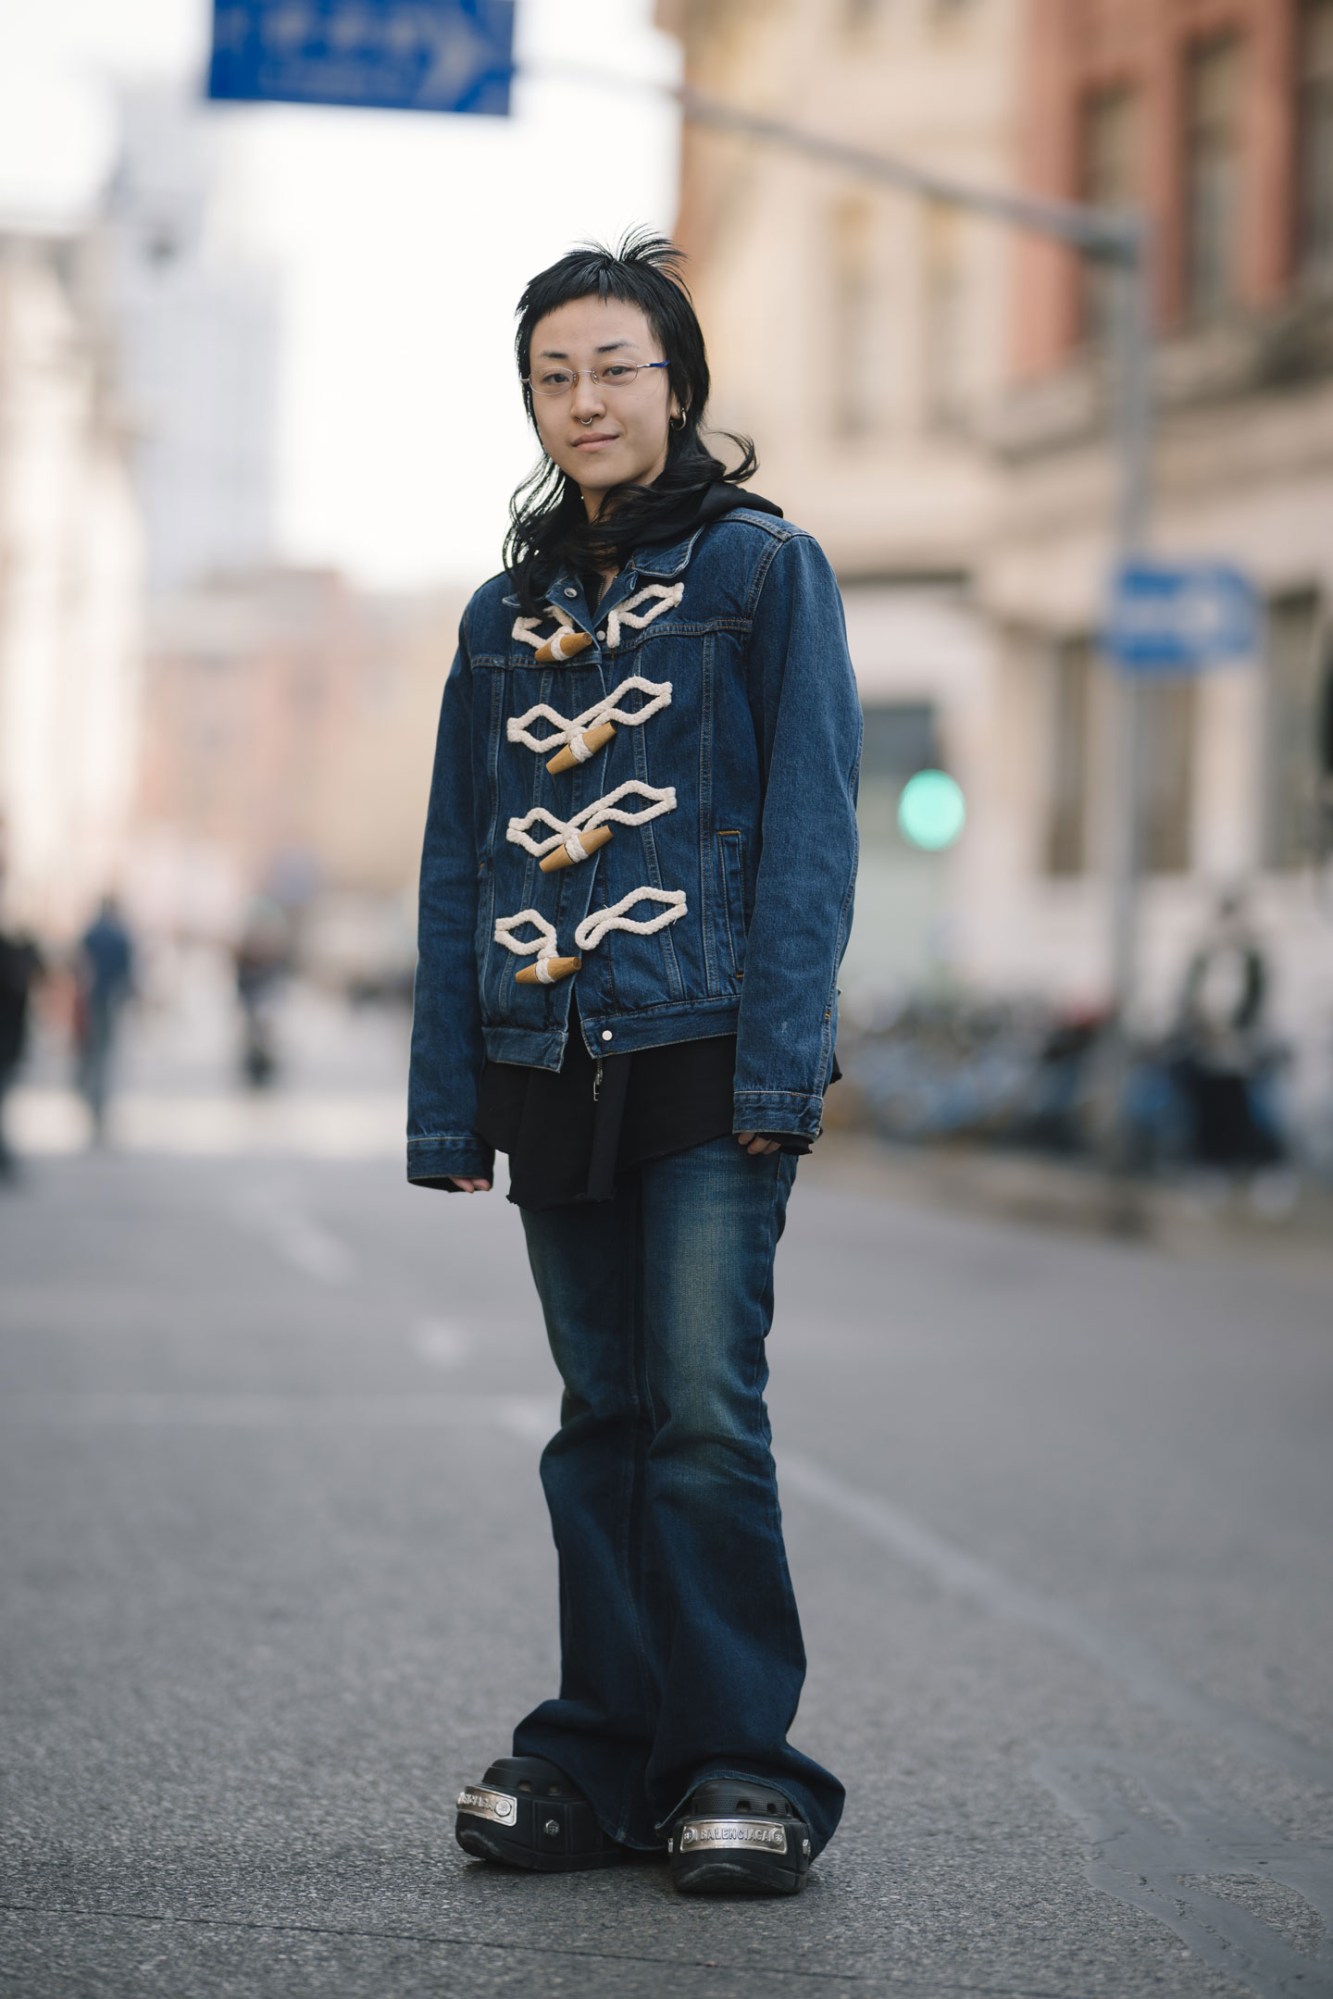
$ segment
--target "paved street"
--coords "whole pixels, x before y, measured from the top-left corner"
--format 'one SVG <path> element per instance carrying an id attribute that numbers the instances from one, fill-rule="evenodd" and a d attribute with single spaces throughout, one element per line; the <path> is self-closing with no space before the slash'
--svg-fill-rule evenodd
<path id="1" fill-rule="evenodd" d="M 1187 1258 L 936 1212 L 851 1188 L 832 1160 L 803 1165 L 780 1262 L 772 1405 L 790 1546 L 812 1665 L 796 1739 L 848 1780 L 845 1825 L 798 1901 L 752 1905 L 675 1899 L 661 1867 L 534 1881 L 467 1862 L 452 1843 L 452 1796 L 505 1746 L 509 1724 L 555 1682 L 554 1569 L 535 1466 L 556 1397 L 512 1208 L 407 1189 L 374 1105 L 318 1097 L 229 1118 L 220 1081 L 153 1107 L 151 1080 L 125 1113 L 136 1142 L 102 1156 L 61 1150 L 58 1100 L 34 1092 L 21 1114 L 50 1140 L 22 1190 L 0 1204 L 3 1864 L 0 1991 L 27 1999 L 212 1999 L 212 1995 L 754 1995 L 1312 1995 L 1333 1993 L 1333 1277 L 1219 1256 Z"/>

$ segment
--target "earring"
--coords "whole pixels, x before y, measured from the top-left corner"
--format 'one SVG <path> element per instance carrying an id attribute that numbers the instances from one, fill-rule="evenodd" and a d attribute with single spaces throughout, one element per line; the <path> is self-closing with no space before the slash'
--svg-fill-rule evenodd
<path id="1" fill-rule="evenodd" d="M 683 430 L 686 424 L 687 419 L 685 411 L 681 411 L 670 419 L 670 427 L 674 430 Z"/>

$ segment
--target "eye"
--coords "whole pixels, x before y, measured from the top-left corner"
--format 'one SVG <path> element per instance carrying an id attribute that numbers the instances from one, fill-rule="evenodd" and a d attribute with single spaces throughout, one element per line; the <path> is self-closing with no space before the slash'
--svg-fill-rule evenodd
<path id="1" fill-rule="evenodd" d="M 555 368 L 543 370 L 536 376 L 536 386 L 545 393 L 560 393 L 569 389 L 575 379 L 571 370 Z"/>
<path id="2" fill-rule="evenodd" d="M 600 373 L 603 380 L 613 385 L 623 385 L 638 374 L 637 366 L 629 364 L 617 364 L 613 363 L 602 369 Z"/>

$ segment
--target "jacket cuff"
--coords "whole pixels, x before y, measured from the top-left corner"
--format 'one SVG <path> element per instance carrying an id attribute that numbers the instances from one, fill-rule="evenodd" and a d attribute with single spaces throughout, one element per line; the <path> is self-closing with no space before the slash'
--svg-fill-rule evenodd
<path id="1" fill-rule="evenodd" d="M 493 1179 L 495 1150 L 473 1133 L 458 1134 L 435 1134 L 407 1138 L 407 1178 L 411 1183 L 433 1183 L 453 1177 Z"/>
<path id="2" fill-rule="evenodd" d="M 786 1133 L 814 1139 L 820 1136 L 823 1104 L 823 1095 L 742 1089 L 734 1092 L 733 1132 L 753 1131 L 776 1135 Z"/>

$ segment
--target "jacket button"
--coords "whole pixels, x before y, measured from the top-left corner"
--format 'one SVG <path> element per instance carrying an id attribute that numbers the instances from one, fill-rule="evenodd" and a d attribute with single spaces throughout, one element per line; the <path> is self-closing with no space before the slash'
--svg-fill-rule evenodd
<path id="1" fill-rule="evenodd" d="M 598 630 L 596 634 L 596 638 L 599 643 L 605 642 L 606 636 L 605 630 Z"/>
<path id="2" fill-rule="evenodd" d="M 610 1042 L 613 1038 L 613 1031 L 608 1029 L 602 1031 L 601 1038 L 604 1042 Z"/>
<path id="3" fill-rule="evenodd" d="M 566 599 L 574 599 L 577 595 L 577 589 L 573 586 L 566 586 L 564 592 Z"/>

